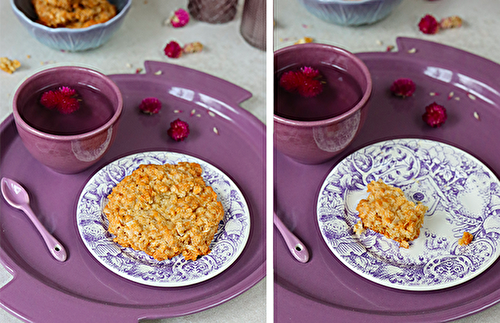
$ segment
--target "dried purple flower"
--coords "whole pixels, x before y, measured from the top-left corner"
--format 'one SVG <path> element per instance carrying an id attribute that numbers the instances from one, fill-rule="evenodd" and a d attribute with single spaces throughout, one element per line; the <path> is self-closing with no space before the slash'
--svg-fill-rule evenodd
<path id="1" fill-rule="evenodd" d="M 426 107 L 426 111 L 423 115 L 422 117 L 423 119 L 429 126 L 434 127 L 440 127 L 447 119 L 446 109 L 442 106 L 434 102 L 435 103 L 433 103 Z"/>
<path id="2" fill-rule="evenodd" d="M 154 97 L 150 97 L 142 100 L 141 104 L 139 105 L 139 109 L 144 113 L 152 115 L 157 113 L 161 110 L 162 106 L 161 101 L 158 99 Z"/>
<path id="3" fill-rule="evenodd" d="M 179 119 L 177 119 L 170 123 L 170 127 L 167 132 L 170 137 L 176 141 L 183 141 L 189 134 L 189 127 L 187 123 Z"/>
<path id="4" fill-rule="evenodd" d="M 391 91 L 394 95 L 402 97 L 408 97 L 412 96 L 416 89 L 416 85 L 415 84 L 411 79 L 405 78 L 401 78 L 394 81 L 390 88 Z"/>

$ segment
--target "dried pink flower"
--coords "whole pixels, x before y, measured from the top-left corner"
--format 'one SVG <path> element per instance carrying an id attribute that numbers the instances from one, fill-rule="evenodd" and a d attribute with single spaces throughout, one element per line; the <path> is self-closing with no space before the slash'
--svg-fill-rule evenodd
<path id="1" fill-rule="evenodd" d="M 73 89 L 65 86 L 63 86 L 59 88 L 59 92 L 63 95 L 68 97 L 76 95 L 76 90 Z"/>
<path id="2" fill-rule="evenodd" d="M 164 49 L 164 54 L 170 58 L 179 58 L 182 54 L 183 50 L 181 46 L 176 42 L 174 41 L 172 41 L 168 43 Z"/>
<path id="3" fill-rule="evenodd" d="M 76 96 L 77 95 L 76 90 L 65 86 L 61 86 L 60 88 L 54 91 L 49 90 L 43 93 L 40 99 L 40 103 L 45 107 L 49 109 L 55 109 L 64 114 L 68 114 L 74 112 L 80 108 L 80 104 Z"/>
<path id="4" fill-rule="evenodd" d="M 189 21 L 190 17 L 188 12 L 183 9 L 179 9 L 174 12 L 174 13 L 170 20 L 171 25 L 175 28 L 177 28 L 185 26 Z"/>
<path id="5" fill-rule="evenodd" d="M 177 119 L 170 123 L 170 127 L 167 132 L 167 133 L 170 137 L 176 141 L 183 141 L 189 134 L 189 127 L 187 123 L 179 119 Z"/>
<path id="6" fill-rule="evenodd" d="M 408 97 L 412 96 L 416 89 L 416 85 L 415 84 L 411 79 L 405 78 L 401 78 L 394 81 L 390 88 L 391 91 L 394 95 L 402 97 Z"/>
<path id="7" fill-rule="evenodd" d="M 58 111 L 64 114 L 69 114 L 74 112 L 80 108 L 79 102 L 76 98 L 72 97 L 62 96 L 60 103 L 58 107 Z"/>
<path id="8" fill-rule="evenodd" d="M 434 16 L 428 14 L 421 19 L 418 25 L 421 32 L 425 34 L 436 34 L 439 30 L 439 24 L 435 17 L 432 17 Z"/>
<path id="9" fill-rule="evenodd" d="M 57 91 L 47 91 L 43 93 L 41 97 L 40 102 L 43 106 L 49 109 L 55 109 L 59 103 L 61 94 Z"/>
<path id="10" fill-rule="evenodd" d="M 144 113 L 152 115 L 157 113 L 161 110 L 162 106 L 161 101 L 158 99 L 154 97 L 150 97 L 142 100 L 140 106 L 139 104 L 139 109 Z"/>
<path id="11" fill-rule="evenodd" d="M 426 107 L 426 111 L 422 116 L 423 119 L 429 126 L 434 127 L 440 127 L 447 119 L 446 109 L 443 106 L 439 105 L 435 102 Z"/>
<path id="12" fill-rule="evenodd" d="M 319 71 L 310 67 L 305 66 L 300 69 L 303 75 L 309 78 L 314 78 L 319 76 Z"/>
<path id="13" fill-rule="evenodd" d="M 300 84 L 298 88 L 298 92 L 301 96 L 306 97 L 314 97 L 318 95 L 322 92 L 323 88 L 323 86 L 321 82 L 317 79 L 311 78 L 303 74 L 299 74 Z"/>
<path id="14" fill-rule="evenodd" d="M 305 66 L 297 71 L 290 71 L 283 73 L 280 78 L 279 85 L 287 91 L 292 93 L 296 92 L 305 97 L 313 97 L 321 93 L 323 89 L 323 85 L 320 80 L 321 76 L 318 70 Z"/>

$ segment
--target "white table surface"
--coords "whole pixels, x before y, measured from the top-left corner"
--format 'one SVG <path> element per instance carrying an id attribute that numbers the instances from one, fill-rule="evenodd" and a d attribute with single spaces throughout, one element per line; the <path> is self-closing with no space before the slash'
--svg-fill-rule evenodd
<path id="1" fill-rule="evenodd" d="M 500 64 L 500 0 L 440 0 L 436 1 L 414 0 L 405 0 L 385 19 L 372 25 L 357 27 L 347 27 L 334 25 L 321 20 L 304 9 L 297 1 L 287 0 L 274 0 L 274 13 L 275 24 L 274 35 L 274 48 L 277 49 L 291 45 L 300 38 L 307 37 L 313 38 L 314 42 L 335 45 L 353 52 L 385 51 L 388 45 L 395 45 L 396 38 L 400 36 L 416 38 L 438 42 L 479 55 Z M 445 30 L 434 35 L 423 35 L 418 28 L 418 21 L 428 13 L 440 18 L 456 15 L 460 16 L 465 22 L 460 29 Z M 483 322 L 500 322 L 500 305 L 496 305 L 478 313 L 455 321 L 460 323 Z"/>
<path id="2" fill-rule="evenodd" d="M 265 53 L 247 44 L 239 33 L 243 1 L 239 0 L 238 13 L 235 20 L 225 24 L 213 25 L 192 20 L 185 27 L 176 29 L 163 25 L 164 20 L 171 16 L 172 12 L 179 8 L 187 8 L 187 0 L 135 0 L 122 26 L 104 46 L 90 51 L 73 53 L 59 51 L 48 48 L 32 38 L 13 14 L 8 0 L 0 0 L 0 56 L 19 60 L 22 65 L 12 76 L 0 70 L 0 122 L 12 112 L 11 99 L 18 84 L 37 70 L 50 64 L 88 64 L 106 74 L 135 73 L 137 68 L 142 68 L 145 60 L 161 61 L 186 66 L 222 78 L 251 92 L 254 96 L 240 105 L 265 123 Z M 158 323 L 189 322 L 266 322 L 266 279 L 263 279 L 249 290 L 235 298 L 214 308 L 195 314 L 175 318 L 145 321 Z M 164 55 L 163 49 L 169 40 L 175 40 L 182 44 L 198 41 L 205 45 L 203 52 L 187 55 L 177 59 L 170 59 Z M 0 307 L 0 322 L 7 323 L 22 322 L 17 318 Z M 0 264 L 0 287 L 11 279 L 11 275 Z"/>

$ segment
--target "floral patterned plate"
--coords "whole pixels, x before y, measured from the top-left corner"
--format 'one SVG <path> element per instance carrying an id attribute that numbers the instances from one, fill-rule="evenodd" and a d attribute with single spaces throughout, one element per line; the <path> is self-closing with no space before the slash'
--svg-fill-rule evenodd
<path id="1" fill-rule="evenodd" d="M 337 164 L 329 174 L 321 187 L 317 204 L 317 220 L 324 240 L 335 256 L 354 272 L 374 282 L 393 288 L 416 291 L 427 291 L 441 289 L 457 285 L 476 277 L 494 263 L 500 253 L 500 184 L 495 174 L 476 158 L 455 147 L 435 141 L 418 139 L 395 139 L 372 144 L 353 153 Z M 358 202 L 367 196 L 366 189 L 368 183 L 380 178 L 386 183 L 401 188 L 409 200 L 423 203 L 429 207 L 419 237 L 411 242 L 409 249 L 400 248 L 398 243 L 370 230 L 366 230 L 358 237 L 353 231 L 353 227 L 359 220 L 356 209 Z M 469 245 L 461 246 L 458 241 L 466 230 L 475 237 Z"/>
<path id="2" fill-rule="evenodd" d="M 250 216 L 247 204 L 241 192 L 231 179 L 218 169 L 208 163 L 197 158 L 182 154 L 170 152 L 154 151 L 130 155 L 117 160 L 100 169 L 87 183 L 83 189 L 77 204 L 77 224 L 81 238 L 89 251 L 100 263 L 113 272 L 125 278 L 141 284 L 162 287 L 172 287 L 192 285 L 209 279 L 219 274 L 229 267 L 238 257 L 243 250 L 248 239 L 250 227 Z M 174 164 L 183 161 L 199 163 L 203 169 L 203 177 L 206 183 L 211 186 L 217 194 L 224 208 L 224 216 L 210 246 L 212 252 L 194 261 L 186 261 L 182 255 L 163 261 L 158 261 L 143 252 L 121 247 L 112 240 L 113 236 L 107 231 L 108 223 L 102 210 L 106 202 L 106 198 L 114 186 L 126 176 L 130 174 L 142 164 Z"/>

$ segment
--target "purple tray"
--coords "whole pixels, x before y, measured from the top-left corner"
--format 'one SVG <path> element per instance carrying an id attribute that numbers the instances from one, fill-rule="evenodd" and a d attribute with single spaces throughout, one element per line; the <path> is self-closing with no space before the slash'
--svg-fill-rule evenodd
<path id="1" fill-rule="evenodd" d="M 301 239 L 311 252 L 310 262 L 299 264 L 289 253 L 282 238 L 274 230 L 275 304 L 275 322 L 324 322 L 329 321 L 412 322 L 453 320 L 477 312 L 500 301 L 500 262 L 496 262 L 486 271 L 472 280 L 452 288 L 429 292 L 415 292 L 396 290 L 368 281 L 347 268 L 334 256 L 321 237 L 315 214 L 318 192 L 327 175 L 336 163 L 349 154 L 370 143 L 388 139 L 409 137 L 431 139 L 451 144 L 477 157 L 498 175 L 500 174 L 500 150 L 496 141 L 500 136 L 500 65 L 466 52 L 432 42 L 406 38 L 397 38 L 398 52 L 361 53 L 357 55 L 366 63 L 371 73 L 374 87 L 367 120 L 360 134 L 342 155 L 322 165 L 308 166 L 299 164 L 275 151 L 275 208 L 284 223 Z M 427 105 L 435 101 L 446 106 L 449 118 L 441 128 L 430 128 L 420 119 Z M 416 83 L 417 89 L 413 97 L 404 99 L 393 97 L 388 89 L 394 80 L 403 77 L 409 77 Z M 454 92 L 454 96 L 448 101 L 449 92 Z M 474 111 L 479 115 L 480 121 L 474 117 Z M 430 92 L 437 92 L 439 96 L 431 96 Z"/>
<path id="2" fill-rule="evenodd" d="M 39 322 L 136 322 L 140 319 L 173 317 L 201 311 L 216 306 L 246 291 L 265 276 L 265 126 L 251 114 L 239 107 L 239 103 L 251 97 L 251 93 L 223 80 L 191 69 L 165 63 L 146 61 L 146 74 L 111 75 L 124 96 L 124 111 L 116 140 L 111 149 L 98 164 L 80 174 L 64 175 L 53 172 L 33 159 L 23 145 L 17 132 L 11 115 L 0 125 L 0 177 L 6 176 L 22 183 L 31 195 L 32 207 L 43 223 L 64 245 L 70 254 L 68 260 L 62 264 L 52 258 L 34 227 L 22 213 L 0 199 L 0 260 L 15 277 L 0 290 L 0 305 L 21 319 Z M 251 213 L 251 230 L 248 242 L 242 254 L 227 270 L 215 277 L 199 284 L 185 287 L 167 288 L 144 286 L 122 278 L 108 270 L 94 259 L 81 240 L 76 225 L 75 212 L 77 199 L 85 183 L 98 169 L 121 156 L 137 151 L 161 150 L 180 152 L 200 158 L 210 163 L 230 176 L 245 196 Z M 184 142 L 173 142 L 166 133 L 170 122 L 177 118 L 189 123 L 191 135 Z M 158 115 L 149 116 L 139 112 L 138 107 L 142 99 L 153 95 L 162 101 L 163 107 Z M 212 131 L 215 126 L 220 134 Z M 173 110 L 183 110 L 177 114 Z"/>

